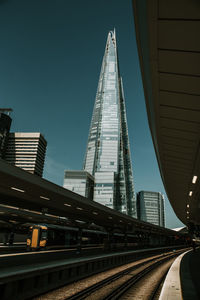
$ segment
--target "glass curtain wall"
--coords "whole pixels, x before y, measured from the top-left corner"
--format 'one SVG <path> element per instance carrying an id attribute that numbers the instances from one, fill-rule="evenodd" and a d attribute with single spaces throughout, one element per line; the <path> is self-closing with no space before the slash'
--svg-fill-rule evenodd
<path id="1" fill-rule="evenodd" d="M 108 35 L 97 91 L 91 124 L 90 128 L 87 148 L 84 165 L 84 169 L 95 177 L 94 200 L 100 203 L 132 216 L 136 218 L 136 206 L 133 183 L 133 180 L 127 124 L 124 98 L 123 93 L 122 82 L 119 71 L 117 53 L 116 40 L 115 31 L 110 31 Z"/>

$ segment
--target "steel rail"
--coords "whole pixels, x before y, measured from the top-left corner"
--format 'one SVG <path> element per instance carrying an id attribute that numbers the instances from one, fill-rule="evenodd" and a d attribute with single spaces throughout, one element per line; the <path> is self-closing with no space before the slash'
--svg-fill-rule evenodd
<path id="1" fill-rule="evenodd" d="M 148 263 L 155 261 L 155 259 L 159 259 L 159 263 L 161 259 L 162 263 L 163 261 L 163 254 L 159 255 L 161 256 L 152 259 L 152 258 L 144 262 L 140 263 L 137 264 L 137 265 L 130 267 L 125 270 L 121 271 L 116 274 L 112 275 L 105 279 L 87 288 L 80 291 L 73 295 L 66 298 L 64 299 L 67 300 L 82 300 L 86 298 L 87 296 L 91 295 L 92 292 L 95 292 L 100 289 L 114 281 L 131 272 L 143 266 Z M 165 260 L 170 259 L 170 258 L 178 255 L 180 251 L 181 252 L 184 250 L 178 250 L 175 255 L 171 253 L 164 256 Z M 113 298 L 107 298 L 107 296 L 106 295 L 106 300 L 109 299 L 115 299 Z"/>
<path id="2" fill-rule="evenodd" d="M 133 285 L 137 283 L 153 270 L 158 266 L 162 264 L 166 261 L 172 258 L 177 256 L 179 254 L 175 253 L 177 254 L 172 254 L 167 256 L 167 257 L 162 258 L 149 266 L 140 272 L 135 275 L 134 275 L 128 280 L 124 283 L 120 285 L 110 293 L 103 299 L 106 300 L 116 300 L 121 299 L 122 295 L 126 293 Z"/>
<path id="3" fill-rule="evenodd" d="M 167 270 L 160 279 L 157 283 L 155 288 L 149 297 L 149 300 L 154 300 L 156 297 L 158 293 L 159 289 L 160 288 L 162 283 L 163 283 L 165 279 L 167 274 L 170 267 L 167 269 Z M 160 292 L 159 293 L 160 295 Z"/>

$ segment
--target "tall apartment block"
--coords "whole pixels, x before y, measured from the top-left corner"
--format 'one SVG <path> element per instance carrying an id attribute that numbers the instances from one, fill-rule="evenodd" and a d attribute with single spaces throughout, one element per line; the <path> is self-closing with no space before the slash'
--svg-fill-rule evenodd
<path id="1" fill-rule="evenodd" d="M 138 219 L 157 225 L 165 227 L 165 221 L 164 200 L 164 195 L 158 192 L 146 191 L 140 191 L 137 195 L 137 211 Z"/>
<path id="2" fill-rule="evenodd" d="M 88 141 L 84 164 L 84 169 L 95 177 L 94 196 L 94 200 L 102 204 L 134 217 L 137 217 L 136 204 L 134 190 L 132 168 L 128 132 L 126 114 L 125 103 L 121 76 L 119 71 L 116 38 L 115 31 L 109 31 L 100 74 L 95 103 L 93 112 Z"/>
<path id="3" fill-rule="evenodd" d="M 45 157 L 46 147 L 47 143 L 45 139 L 41 133 L 27 133 L 15 132 L 9 134 L 9 137 L 5 156 L 5 160 L 12 164 L 25 170 L 31 173 L 42 177 Z"/>
<path id="4" fill-rule="evenodd" d="M 93 200 L 94 186 L 94 177 L 86 171 L 82 170 L 78 171 L 70 171 L 66 170 L 65 172 L 64 181 L 63 187 L 81 195 L 85 197 L 90 200 Z"/>
<path id="5" fill-rule="evenodd" d="M 9 117 L 9 112 L 13 110 L 11 109 L 0 109 L 0 158 L 4 159 L 6 151 L 7 143 L 8 141 L 10 128 L 12 120 L 10 116 Z"/>

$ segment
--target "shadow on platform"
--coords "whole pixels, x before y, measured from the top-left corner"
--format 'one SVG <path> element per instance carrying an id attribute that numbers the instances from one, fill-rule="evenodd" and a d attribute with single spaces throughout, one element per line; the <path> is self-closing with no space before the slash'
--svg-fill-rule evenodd
<path id="1" fill-rule="evenodd" d="M 180 273 L 182 292 L 183 300 L 199 300 L 200 298 L 200 248 L 199 248 L 194 251 L 190 251 L 183 256 L 180 267 Z"/>

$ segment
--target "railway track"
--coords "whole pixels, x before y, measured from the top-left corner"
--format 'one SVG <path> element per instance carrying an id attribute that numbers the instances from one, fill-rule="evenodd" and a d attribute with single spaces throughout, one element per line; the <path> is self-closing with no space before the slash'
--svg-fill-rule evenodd
<path id="1" fill-rule="evenodd" d="M 68 300 L 80 300 L 84 299 L 91 300 L 95 300 L 134 299 L 148 299 L 152 300 L 156 299 L 160 286 L 164 280 L 166 274 L 174 258 L 178 255 L 184 251 L 178 251 L 175 253 L 171 252 L 167 254 L 154 257 L 138 263 L 133 266 L 128 267 L 124 270 L 117 273 L 101 281 L 82 290 L 71 296 L 62 298 Z M 148 283 L 152 280 L 152 284 Z"/>
<path id="2" fill-rule="evenodd" d="M 149 300 L 158 300 L 160 295 L 163 284 L 165 280 L 165 278 L 169 269 L 168 267 L 167 270 L 164 272 L 163 273 L 162 278 L 161 276 L 160 280 L 157 281 L 156 285 L 153 290 L 151 294 L 149 296 Z M 170 264 L 171 266 L 171 263 Z"/>
<path id="3" fill-rule="evenodd" d="M 162 260 L 158 262 L 153 263 L 148 267 L 143 269 L 142 271 L 136 272 L 136 274 L 131 274 L 130 279 L 129 279 L 123 283 L 121 283 L 112 291 L 102 297 L 97 298 L 95 297 L 94 299 L 114 300 L 121 299 L 131 300 L 135 299 L 152 300 L 158 299 L 159 294 L 158 291 L 161 284 L 164 281 L 167 271 L 172 263 L 168 264 L 167 269 L 160 279 L 160 274 L 152 274 L 159 271 L 158 265 L 164 264 Z M 93 299 L 90 297 L 86 298 L 87 299 Z M 169 259 L 172 260 L 174 259 Z"/>

